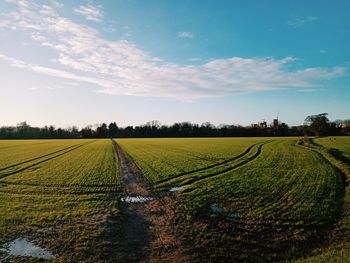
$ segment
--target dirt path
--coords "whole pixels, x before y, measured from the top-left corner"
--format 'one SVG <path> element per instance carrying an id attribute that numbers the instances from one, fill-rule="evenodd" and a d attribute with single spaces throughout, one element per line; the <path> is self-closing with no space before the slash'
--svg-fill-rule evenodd
<path id="1" fill-rule="evenodd" d="M 175 203 L 173 199 L 169 196 L 155 196 L 150 186 L 136 166 L 127 158 L 117 143 L 114 143 L 115 150 L 118 156 L 120 168 L 120 173 L 125 197 L 154 198 L 143 202 L 129 202 L 125 199 L 122 203 L 121 208 L 125 223 L 123 227 L 124 233 L 123 245 L 129 253 L 125 253 L 122 257 L 122 261 L 135 262 L 189 262 L 188 258 L 184 256 L 179 239 L 175 235 L 173 220 L 174 214 L 173 208 Z"/>

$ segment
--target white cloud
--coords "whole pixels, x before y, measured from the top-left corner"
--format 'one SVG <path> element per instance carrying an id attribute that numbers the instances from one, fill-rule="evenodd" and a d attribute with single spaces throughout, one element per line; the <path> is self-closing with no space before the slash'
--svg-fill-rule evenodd
<path id="1" fill-rule="evenodd" d="M 28 88 L 27 89 L 27 90 L 31 91 L 35 91 L 39 89 L 36 87 L 30 87 Z"/>
<path id="2" fill-rule="evenodd" d="M 290 70 L 288 66 L 295 60 L 290 56 L 282 59 L 266 58 L 246 58 L 236 57 L 212 60 L 209 62 L 196 65 L 182 65 L 164 61 L 148 53 L 127 40 L 111 41 L 103 39 L 95 29 L 75 22 L 60 15 L 54 7 L 33 5 L 29 0 L 27 5 L 18 5 L 18 10 L 6 16 L 10 26 L 3 26 L 9 30 L 22 31 L 43 46 L 55 52 L 56 57 L 47 60 L 54 61 L 54 66 L 46 66 L 29 63 L 19 58 L 13 58 L 5 54 L 0 54 L 0 59 L 15 67 L 38 73 L 65 79 L 71 82 L 92 84 L 102 93 L 118 95 L 170 97 L 187 100 L 203 97 L 223 96 L 239 92 L 250 92 L 294 88 L 298 90 L 316 88 L 320 80 L 334 78 L 345 74 L 345 68 L 308 68 L 297 70 Z"/>
<path id="3" fill-rule="evenodd" d="M 190 38 L 190 39 L 194 38 L 194 34 L 191 32 L 178 32 L 178 37 L 183 38 Z"/>
<path id="4" fill-rule="evenodd" d="M 295 28 L 301 27 L 304 26 L 304 25 L 318 20 L 319 18 L 315 16 L 306 16 L 308 17 L 300 18 L 296 18 L 292 20 L 287 21 L 287 25 L 291 26 Z"/>
<path id="5" fill-rule="evenodd" d="M 79 6 L 79 7 L 74 9 L 75 12 L 79 14 L 84 16 L 87 20 L 95 21 L 96 22 L 101 22 L 101 21 L 103 17 L 103 11 L 101 6 L 93 6 L 89 4 L 89 5 L 84 6 L 84 5 Z"/>
<path id="6" fill-rule="evenodd" d="M 65 84 L 72 86 L 80 86 L 80 84 L 76 82 L 68 82 Z"/>
<path id="7" fill-rule="evenodd" d="M 37 65 L 28 63 L 22 60 L 10 57 L 0 53 L 0 60 L 2 60 L 6 62 L 12 66 L 17 68 L 29 70 L 33 72 L 39 73 L 55 77 L 64 78 L 66 79 L 92 83 L 96 84 L 99 83 L 99 80 L 94 78 L 86 77 L 79 75 L 66 71 L 56 69 Z"/>
<path id="8" fill-rule="evenodd" d="M 49 0 L 50 4 L 55 7 L 58 8 L 59 8 L 63 7 L 63 4 L 55 0 Z"/>

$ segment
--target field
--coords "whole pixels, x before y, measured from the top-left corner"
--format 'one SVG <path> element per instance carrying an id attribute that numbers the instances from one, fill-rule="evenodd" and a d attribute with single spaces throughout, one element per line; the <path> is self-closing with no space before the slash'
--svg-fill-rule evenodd
<path id="1" fill-rule="evenodd" d="M 342 213 L 342 204 L 345 191 L 343 180 L 330 163 L 326 162 L 323 156 L 297 144 L 297 139 L 234 138 L 230 139 L 172 139 L 170 144 L 167 139 L 119 140 L 117 141 L 160 192 L 178 187 L 177 224 L 185 242 L 191 243 L 190 254 L 194 253 L 198 259 L 198 250 L 203 258 L 244 260 L 248 261 L 294 259 L 300 256 L 304 256 L 318 248 L 326 247 L 328 234 Z"/>
<path id="2" fill-rule="evenodd" d="M 194 138 L 182 138 L 178 139 L 121 139 L 117 141 L 125 151 L 131 156 L 133 160 L 141 169 L 146 178 L 153 183 L 156 183 L 163 179 L 171 177 L 171 175 L 185 174 L 194 170 L 216 164 L 236 156 L 245 151 L 250 146 L 259 142 L 267 141 L 266 139 L 256 138 L 230 139 L 232 138 L 212 138 L 208 139 Z"/>
<path id="3" fill-rule="evenodd" d="M 142 259 L 146 257 L 156 262 L 172 254 L 175 260 L 180 254 L 184 261 L 195 262 L 211 261 L 250 262 L 293 261 L 302 262 L 345 262 L 350 260 L 350 197 L 346 181 L 349 173 L 350 139 L 343 137 L 313 139 L 303 145 L 298 138 L 196 138 L 88 140 L 26 140 L 0 141 L 0 245 L 19 237 L 24 237 L 50 249 L 57 257 L 58 262 L 76 261 L 93 262 L 103 262 L 128 261 L 128 254 L 135 254 Z M 141 202 L 131 203 L 125 202 L 125 193 L 128 197 L 147 198 Z M 166 241 L 180 240 L 174 247 Z M 122 250 L 127 250 L 124 254 L 117 254 Z"/>
<path id="4" fill-rule="evenodd" d="M 329 244 L 324 248 L 315 251 L 315 255 L 304 260 L 300 260 L 300 262 L 350 262 L 350 191 L 349 187 L 350 173 L 350 137 L 325 137 L 323 138 L 319 138 L 315 140 L 312 146 L 316 148 L 316 150 L 322 153 L 329 160 L 334 163 L 343 176 L 346 183 L 346 191 L 343 198 L 342 211 L 340 219 L 335 226 L 330 237 Z"/>
<path id="5" fill-rule="evenodd" d="M 118 214 L 118 205 L 116 201 L 110 198 L 110 194 L 119 190 L 120 186 L 115 164 L 115 155 L 110 140 L 62 140 L 36 141 L 0 141 L 0 209 L 1 213 L 0 222 L 0 242 L 3 243 L 15 237 L 24 237 L 39 240 L 41 244 L 51 248 L 56 253 L 63 255 L 60 259 L 64 262 L 69 261 L 72 255 L 76 259 L 80 257 L 89 260 L 101 258 L 101 255 L 95 255 L 91 253 L 91 248 L 96 247 L 100 248 L 99 254 L 107 253 L 104 247 L 104 239 L 95 237 L 103 236 L 105 230 L 96 228 L 95 222 L 102 221 L 102 217 L 107 214 Z"/>

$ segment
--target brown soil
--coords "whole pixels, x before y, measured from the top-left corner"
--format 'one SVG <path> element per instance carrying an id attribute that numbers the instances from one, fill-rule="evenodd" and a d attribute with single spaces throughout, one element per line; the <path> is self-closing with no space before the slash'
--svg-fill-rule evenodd
<path id="1" fill-rule="evenodd" d="M 124 219 L 122 245 L 127 252 L 118 258 L 123 261 L 134 262 L 189 262 L 188 257 L 184 255 L 181 242 L 175 233 L 174 227 L 174 213 L 173 208 L 175 204 L 174 198 L 170 195 L 156 196 L 152 189 L 142 174 L 137 168 L 133 162 L 127 158 L 117 143 L 113 143 L 119 160 L 120 174 L 125 196 L 136 196 L 153 197 L 153 200 L 142 203 L 122 203 L 121 208 Z"/>

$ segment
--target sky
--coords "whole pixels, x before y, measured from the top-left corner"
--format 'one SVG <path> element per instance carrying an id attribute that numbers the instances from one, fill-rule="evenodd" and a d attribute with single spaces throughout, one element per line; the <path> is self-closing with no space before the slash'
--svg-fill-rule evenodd
<path id="1" fill-rule="evenodd" d="M 119 126 L 139 125 L 155 119 L 167 125 L 177 122 L 188 121 L 200 124 L 208 121 L 214 124 L 236 124 L 247 125 L 265 120 L 269 122 L 276 117 L 290 125 L 301 125 L 307 115 L 328 112 L 330 120 L 341 119 L 350 119 L 350 4 L 349 0 L 319 1 L 276 1 L 188 0 L 166 1 L 160 0 L 68 1 L 0 0 L 0 126 L 13 125 L 23 121 L 35 126 L 53 125 L 57 127 L 80 126 L 116 121 Z"/>

